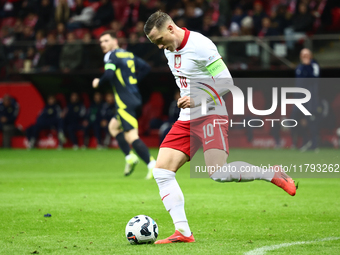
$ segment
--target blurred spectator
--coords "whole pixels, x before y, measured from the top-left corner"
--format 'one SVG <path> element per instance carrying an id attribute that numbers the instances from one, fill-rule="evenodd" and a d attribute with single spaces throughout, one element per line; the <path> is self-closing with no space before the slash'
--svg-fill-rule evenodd
<path id="1" fill-rule="evenodd" d="M 277 29 L 273 27 L 272 27 L 271 23 L 271 19 L 268 17 L 264 17 L 262 20 L 262 28 L 258 35 L 260 37 L 271 36 L 275 36 L 279 35 L 279 33 Z"/>
<path id="2" fill-rule="evenodd" d="M 138 37 L 137 33 L 130 33 L 129 36 L 129 42 L 127 46 L 127 51 L 129 51 L 133 53 L 138 56 L 142 57 L 146 53 L 145 50 L 145 45 L 140 43 L 138 39 Z"/>
<path id="3" fill-rule="evenodd" d="M 38 16 L 34 13 L 30 13 L 24 18 L 23 22 L 25 26 L 28 26 L 34 28 L 36 25 L 38 20 Z"/>
<path id="4" fill-rule="evenodd" d="M 39 30 L 36 32 L 35 39 L 35 46 L 38 52 L 42 52 L 45 48 L 45 46 L 47 42 L 47 40 L 44 35 L 44 31 L 43 30 Z"/>
<path id="5" fill-rule="evenodd" d="M 202 34 L 208 37 L 215 36 L 221 36 L 219 28 L 216 23 L 217 22 L 214 22 L 211 15 L 207 14 L 206 14 L 203 19 L 203 23 L 202 30 L 201 29 Z"/>
<path id="6" fill-rule="evenodd" d="M 227 46 L 227 61 L 228 63 L 233 65 L 237 69 L 241 66 L 246 66 L 247 61 L 248 57 L 246 55 L 246 42 L 229 40 Z M 232 24 L 231 22 L 230 33 L 230 37 L 233 38 L 240 36 L 241 33 L 240 28 L 237 23 L 233 22 Z"/>
<path id="7" fill-rule="evenodd" d="M 66 34 L 65 25 L 62 23 L 58 23 L 57 26 L 57 36 L 56 34 L 57 43 L 61 44 L 65 44 L 64 43 L 66 39 Z"/>
<path id="8" fill-rule="evenodd" d="M 276 29 L 277 29 L 278 33 L 282 35 L 284 31 L 288 24 L 287 14 L 286 9 L 287 9 L 286 6 L 282 5 L 280 5 L 275 9 L 271 11 L 270 16 L 271 26 Z"/>
<path id="9" fill-rule="evenodd" d="M 80 102 L 79 96 L 77 93 L 73 92 L 70 96 L 70 101 L 66 109 L 65 110 L 65 117 L 64 121 L 65 129 L 67 132 L 72 143 L 73 147 L 73 149 L 77 149 L 79 148 L 78 144 L 77 135 L 77 131 L 84 131 L 85 128 L 87 123 L 87 120 L 85 119 L 86 115 L 86 109 L 84 105 Z"/>
<path id="10" fill-rule="evenodd" d="M 108 25 L 113 19 L 114 21 L 114 10 L 111 1 L 107 0 L 100 0 L 101 5 L 96 12 L 93 18 L 92 23 L 93 27 L 98 27 Z"/>
<path id="11" fill-rule="evenodd" d="M 82 57 L 82 44 L 76 41 L 76 40 L 75 36 L 73 32 L 69 32 L 67 35 L 67 40 L 66 44 L 64 44 L 61 51 L 60 60 L 60 69 L 64 72 L 68 72 L 72 70 L 75 70 L 81 67 Z"/>
<path id="12" fill-rule="evenodd" d="M 234 22 L 232 22 L 230 26 L 230 36 L 231 36 L 235 37 L 240 36 L 241 32 L 240 34 L 240 28 L 238 24 Z"/>
<path id="13" fill-rule="evenodd" d="M 24 26 L 23 33 L 20 39 L 20 41 L 34 41 L 35 37 L 34 36 L 34 31 L 32 27 L 28 26 Z"/>
<path id="14" fill-rule="evenodd" d="M 15 49 L 12 56 L 11 55 L 10 64 L 10 70 L 16 72 L 20 72 L 22 69 L 24 65 L 24 58 L 25 56 L 23 50 L 19 48 Z"/>
<path id="15" fill-rule="evenodd" d="M 241 24 L 241 35 L 253 35 L 254 26 L 253 19 L 252 17 L 248 16 L 246 16 L 246 17 L 242 19 Z"/>
<path id="16" fill-rule="evenodd" d="M 306 4 L 302 3 L 300 3 L 298 7 L 298 11 L 296 15 L 293 16 L 292 21 L 292 27 L 295 33 L 296 32 L 301 32 L 305 33 L 312 30 L 313 22 L 313 16 L 308 12 L 308 8 Z"/>
<path id="17" fill-rule="evenodd" d="M 53 0 L 40 0 L 40 4 L 38 6 L 38 10 L 37 12 L 38 16 L 38 20 L 35 27 L 36 30 L 43 29 L 50 29 L 53 27 L 54 21 L 53 17 L 54 15 L 54 7 L 52 1 Z"/>
<path id="18" fill-rule="evenodd" d="M 8 95 L 7 94 L 1 99 L 0 100 L 0 130 L 3 134 L 3 147 L 8 148 L 12 147 L 11 146 L 11 137 L 13 136 L 15 129 L 15 122 L 17 118 L 19 111 L 19 104 L 12 98 Z"/>
<path id="19" fill-rule="evenodd" d="M 109 145 L 111 138 L 111 136 L 108 129 L 108 124 L 110 121 L 115 115 L 116 110 L 115 109 L 114 95 L 111 93 L 107 93 L 105 96 L 105 102 L 102 106 L 100 116 L 101 114 L 100 121 L 100 128 L 105 131 L 104 146 L 105 147 L 107 147 Z"/>
<path id="20" fill-rule="evenodd" d="M 125 37 L 125 33 L 122 31 L 122 27 L 121 22 L 117 21 L 118 20 L 113 20 L 110 24 L 110 30 L 114 33 L 116 38 L 118 39 L 124 37 Z"/>
<path id="21" fill-rule="evenodd" d="M 57 44 L 56 37 L 53 33 L 50 33 L 47 38 L 47 42 L 45 51 L 42 54 L 40 58 L 38 66 L 40 71 L 46 72 L 51 71 L 55 71 L 59 69 L 59 58 L 61 51 L 61 45 Z"/>
<path id="22" fill-rule="evenodd" d="M 55 20 L 57 23 L 61 23 L 65 24 L 69 20 L 70 14 L 70 9 L 67 0 L 59 0 L 57 5 L 55 9 Z"/>
<path id="23" fill-rule="evenodd" d="M 71 17 L 74 16 L 80 15 L 85 6 L 84 5 L 83 0 L 75 0 L 75 4 L 74 4 L 72 8 L 71 6 Z"/>
<path id="24" fill-rule="evenodd" d="M 296 13 L 292 18 L 292 26 L 288 27 L 284 30 L 286 38 L 286 42 L 288 49 L 293 49 L 295 41 L 299 40 L 305 37 L 306 36 L 306 32 L 310 31 L 312 29 L 313 21 L 313 16 L 308 12 L 307 5 L 303 3 L 300 3 L 298 7 L 297 15 Z"/>
<path id="25" fill-rule="evenodd" d="M 292 115 L 291 119 L 297 120 L 299 124 L 297 127 L 292 128 L 292 133 L 293 146 L 296 147 L 297 143 L 297 136 L 299 132 L 302 136 L 303 140 L 303 146 L 301 147 L 301 151 L 312 150 L 317 150 L 318 146 L 318 141 L 319 137 L 318 130 L 318 125 L 319 105 L 319 98 L 318 79 L 306 79 L 309 78 L 318 78 L 320 75 L 320 69 L 318 63 L 313 59 L 312 52 L 307 48 L 301 50 L 300 54 L 300 58 L 301 62 L 296 69 L 296 86 L 307 89 L 311 94 L 311 99 L 303 106 L 313 115 L 307 116 L 303 115 L 299 109 L 295 105 L 293 106 Z M 301 94 L 297 94 L 295 98 L 299 98 Z"/>
<path id="26" fill-rule="evenodd" d="M 128 2 L 123 12 L 123 16 L 122 20 L 123 30 L 124 30 L 126 34 L 130 32 L 132 28 L 134 28 L 139 20 L 140 20 L 140 15 L 146 13 L 145 6 L 140 3 L 140 0 L 128 0 Z"/>
<path id="27" fill-rule="evenodd" d="M 83 47 L 82 58 L 82 68 L 85 69 L 89 70 L 98 69 L 102 67 L 102 61 L 103 61 L 102 57 L 102 53 L 101 49 L 99 45 L 92 42 L 92 40 L 90 32 L 86 32 L 84 35 L 82 40 L 83 44 L 82 49 Z"/>
<path id="28" fill-rule="evenodd" d="M 187 28 L 187 29 L 195 31 L 200 31 L 202 30 L 203 18 L 203 13 L 202 9 L 195 7 L 195 3 L 193 2 L 188 2 L 185 7 L 185 10 L 184 17 Z"/>
<path id="29" fill-rule="evenodd" d="M 6 1 L 1 1 L 0 10 L 0 18 L 7 17 L 13 17 L 17 16 L 17 15 L 16 11 L 12 2 Z"/>
<path id="30" fill-rule="evenodd" d="M 14 36 L 10 33 L 10 29 L 7 27 L 2 27 L 1 30 L 1 40 L 3 44 L 4 45 L 8 47 L 12 45 L 12 44 L 15 40 Z"/>
<path id="31" fill-rule="evenodd" d="M 102 97 L 102 96 L 99 92 L 95 92 L 94 96 L 93 97 L 93 102 L 89 108 L 87 112 L 86 121 L 84 122 L 85 126 L 84 137 L 84 144 L 87 148 L 89 144 L 89 136 L 90 130 L 93 130 L 94 135 L 96 139 L 98 148 L 100 148 L 101 145 L 102 147 L 101 137 L 101 133 L 102 129 L 100 125 L 101 117 L 101 110 L 103 106 Z"/>
<path id="32" fill-rule="evenodd" d="M 26 131 L 27 138 L 29 142 L 28 147 L 32 149 L 35 145 L 39 135 L 40 131 L 44 129 L 56 129 L 58 133 L 59 146 L 60 148 L 65 141 L 65 137 L 63 131 L 63 124 L 61 116 L 61 110 L 59 105 L 57 104 L 55 96 L 50 95 L 52 96 L 48 96 L 46 105 L 38 117 L 35 125 L 30 126 Z"/>
<path id="33" fill-rule="evenodd" d="M 17 19 L 14 25 L 13 30 L 14 37 L 16 41 L 20 40 L 23 35 L 23 30 L 24 28 L 23 23 L 21 19 Z"/>
<path id="34" fill-rule="evenodd" d="M 36 1 L 28 0 L 25 0 L 21 1 L 12 1 L 12 2 L 14 5 L 14 12 L 18 14 L 14 15 L 20 17 L 18 18 L 23 18 L 30 14 L 31 13 L 35 13 L 36 9 Z"/>
<path id="35" fill-rule="evenodd" d="M 240 28 L 241 25 L 241 22 L 244 17 L 246 17 L 246 15 L 243 11 L 241 7 L 242 6 L 237 6 L 233 13 L 231 20 L 232 24 L 233 22 L 238 24 Z"/>
<path id="36" fill-rule="evenodd" d="M 145 23 L 142 21 L 138 21 L 135 27 L 135 32 L 137 35 L 139 43 L 140 42 L 144 42 L 148 40 L 145 35 L 144 31 L 144 27 Z"/>
<path id="37" fill-rule="evenodd" d="M 24 61 L 23 71 L 27 73 L 31 71 L 32 71 L 32 67 L 33 67 L 37 66 L 39 59 L 39 54 L 36 54 L 34 47 L 28 47 Z"/>
<path id="38" fill-rule="evenodd" d="M 68 22 L 67 25 L 68 30 L 73 30 L 78 28 L 89 27 L 91 26 L 92 22 L 92 18 L 94 17 L 95 13 L 93 7 L 89 6 L 87 7 L 82 9 L 80 13 L 71 17 Z M 80 1 L 82 0 L 77 0 Z"/>
<path id="39" fill-rule="evenodd" d="M 229 36 L 229 32 L 227 27 L 224 25 L 220 25 L 219 28 L 219 32 L 222 37 L 226 37 Z"/>
<path id="40" fill-rule="evenodd" d="M 259 33 L 262 29 L 262 19 L 267 16 L 263 9 L 263 4 L 261 1 L 257 0 L 254 3 L 254 9 L 253 16 L 254 34 L 256 35 L 260 34 Z"/>

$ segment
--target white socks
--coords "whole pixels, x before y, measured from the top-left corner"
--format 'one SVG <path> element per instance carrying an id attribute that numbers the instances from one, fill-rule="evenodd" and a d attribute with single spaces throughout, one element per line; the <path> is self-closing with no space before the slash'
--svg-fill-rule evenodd
<path id="1" fill-rule="evenodd" d="M 229 181 L 243 182 L 257 180 L 265 180 L 270 182 L 274 176 L 275 172 L 273 168 L 268 169 L 255 166 L 245 162 L 239 161 L 234 161 L 236 162 L 228 163 L 224 164 L 222 168 L 217 170 L 212 174 L 210 178 L 216 181 L 221 182 L 231 182 Z"/>
<path id="2" fill-rule="evenodd" d="M 184 197 L 182 192 L 175 178 L 175 173 L 169 170 L 157 168 L 154 168 L 153 173 L 155 179 L 158 185 L 163 203 L 166 209 L 170 214 L 172 218 L 176 229 L 182 234 L 187 237 L 191 236 L 191 232 L 188 223 L 185 213 L 184 208 Z"/>

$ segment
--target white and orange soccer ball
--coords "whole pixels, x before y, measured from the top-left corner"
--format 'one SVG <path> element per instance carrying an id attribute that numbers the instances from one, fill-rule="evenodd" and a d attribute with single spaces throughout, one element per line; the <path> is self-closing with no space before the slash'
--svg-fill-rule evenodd
<path id="1" fill-rule="evenodd" d="M 158 227 L 156 223 L 151 217 L 144 215 L 139 215 L 134 217 L 128 222 L 126 226 L 125 233 L 126 236 L 128 241 L 132 244 L 151 244 L 155 242 L 158 236 Z"/>

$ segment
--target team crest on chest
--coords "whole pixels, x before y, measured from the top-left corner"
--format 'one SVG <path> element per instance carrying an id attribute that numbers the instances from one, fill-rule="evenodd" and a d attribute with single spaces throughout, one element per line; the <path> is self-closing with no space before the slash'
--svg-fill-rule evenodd
<path id="1" fill-rule="evenodd" d="M 177 54 L 176 56 L 175 54 L 175 59 L 174 66 L 177 70 L 178 69 L 181 67 L 181 55 Z"/>

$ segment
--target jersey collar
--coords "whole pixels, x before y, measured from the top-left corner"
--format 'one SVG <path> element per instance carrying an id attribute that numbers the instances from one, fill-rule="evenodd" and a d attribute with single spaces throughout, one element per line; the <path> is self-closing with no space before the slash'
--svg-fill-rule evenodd
<path id="1" fill-rule="evenodd" d="M 188 40 L 190 33 L 190 31 L 188 29 L 184 28 L 182 28 L 185 32 L 183 40 L 180 45 L 176 50 L 177 51 L 178 51 L 184 48 Z"/>

